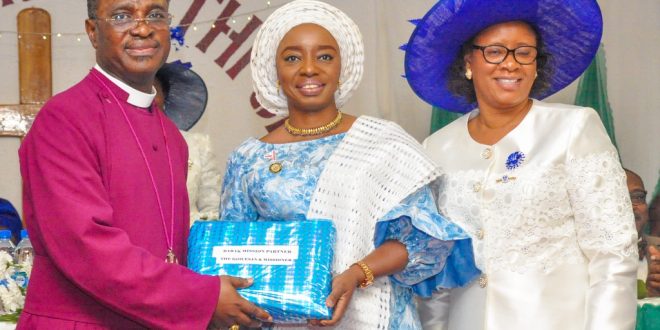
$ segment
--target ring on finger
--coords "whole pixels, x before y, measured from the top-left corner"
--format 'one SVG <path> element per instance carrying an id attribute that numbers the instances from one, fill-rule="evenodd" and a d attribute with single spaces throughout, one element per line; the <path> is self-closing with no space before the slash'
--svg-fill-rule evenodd
<path id="1" fill-rule="evenodd" d="M 249 315 L 250 318 L 254 320 L 258 319 L 257 316 L 258 311 L 258 307 L 254 306 L 250 314 Z"/>

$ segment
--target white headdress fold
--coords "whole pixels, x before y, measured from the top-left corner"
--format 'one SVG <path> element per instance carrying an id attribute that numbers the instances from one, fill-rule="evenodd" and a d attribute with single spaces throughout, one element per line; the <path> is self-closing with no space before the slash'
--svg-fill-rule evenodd
<path id="1" fill-rule="evenodd" d="M 287 32 L 296 26 L 307 23 L 317 24 L 328 30 L 338 43 L 340 50 L 341 63 L 340 84 L 335 95 L 335 102 L 339 109 L 345 104 L 359 84 L 363 76 L 364 47 L 361 34 L 358 27 L 345 13 L 334 7 L 323 2 L 312 0 L 295 0 L 274 11 L 265 21 L 256 35 L 251 55 L 251 68 L 253 80 L 253 87 L 258 101 L 266 109 L 275 115 L 284 116 L 288 115 L 287 99 L 279 90 L 277 85 L 276 58 L 276 52 L 279 44 Z"/>

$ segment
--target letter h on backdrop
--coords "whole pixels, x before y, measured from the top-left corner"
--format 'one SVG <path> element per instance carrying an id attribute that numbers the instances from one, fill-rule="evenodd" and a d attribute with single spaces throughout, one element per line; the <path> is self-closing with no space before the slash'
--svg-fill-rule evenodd
<path id="1" fill-rule="evenodd" d="M 232 41 L 215 60 L 215 63 L 220 66 L 233 81 L 238 75 L 250 63 L 250 56 L 252 48 L 248 49 L 243 55 L 231 64 L 229 63 L 232 58 L 240 47 L 244 44 L 263 22 L 256 16 L 251 16 L 246 25 L 239 31 L 235 30 L 228 24 L 228 20 L 233 16 L 236 11 L 241 5 L 237 0 L 228 0 L 225 6 L 213 25 L 203 38 L 197 43 L 196 47 L 205 54 L 210 46 L 222 33 Z M 194 0 L 186 13 L 180 23 L 181 24 L 184 35 L 200 11 L 206 0 Z M 256 99 L 255 92 L 250 95 L 250 103 L 257 115 L 263 118 L 272 118 L 274 115 L 262 108 Z M 270 131 L 282 124 L 282 120 L 267 126 L 266 129 Z M 217 0 L 220 5 L 226 0 Z"/>

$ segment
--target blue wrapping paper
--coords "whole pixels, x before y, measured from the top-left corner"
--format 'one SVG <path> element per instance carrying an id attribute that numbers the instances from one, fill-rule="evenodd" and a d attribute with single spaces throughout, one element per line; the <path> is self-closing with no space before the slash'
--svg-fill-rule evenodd
<path id="1" fill-rule="evenodd" d="M 226 275 L 254 278 L 254 284 L 250 287 L 238 290 L 241 296 L 263 308 L 270 313 L 276 323 L 302 323 L 310 319 L 330 319 L 333 311 L 326 306 L 325 301 L 331 290 L 332 275 L 331 270 L 336 233 L 332 221 L 322 220 L 309 220 L 307 221 L 277 221 L 273 222 L 261 221 L 223 221 L 195 222 L 190 231 L 188 264 L 189 268 L 196 272 L 207 275 Z"/>

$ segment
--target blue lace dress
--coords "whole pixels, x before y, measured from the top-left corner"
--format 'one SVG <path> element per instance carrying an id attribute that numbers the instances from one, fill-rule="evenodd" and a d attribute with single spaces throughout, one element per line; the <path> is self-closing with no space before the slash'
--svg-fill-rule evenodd
<path id="1" fill-rule="evenodd" d="M 345 133 L 309 141 L 283 144 L 270 144 L 251 138 L 242 143 L 230 156 L 222 188 L 221 203 L 221 219 L 239 221 L 305 220 L 316 185 L 327 161 L 344 137 Z M 424 296 L 430 296 L 432 290 L 438 287 L 454 287 L 462 285 L 473 279 L 479 273 L 473 263 L 471 244 L 466 233 L 459 227 L 446 220 L 438 213 L 429 186 L 417 191 L 387 213 L 377 224 L 374 239 L 375 248 L 387 240 L 395 239 L 406 245 L 409 255 L 409 261 L 405 270 L 390 277 L 392 283 L 390 329 L 422 329 L 413 298 L 413 293 Z M 412 225 L 411 218 L 435 225 L 425 227 L 444 232 L 427 233 Z M 272 173 L 269 168 L 273 162 L 279 162 L 282 166 L 280 173 Z M 433 237 L 453 237 L 457 241 L 443 241 Z"/>

